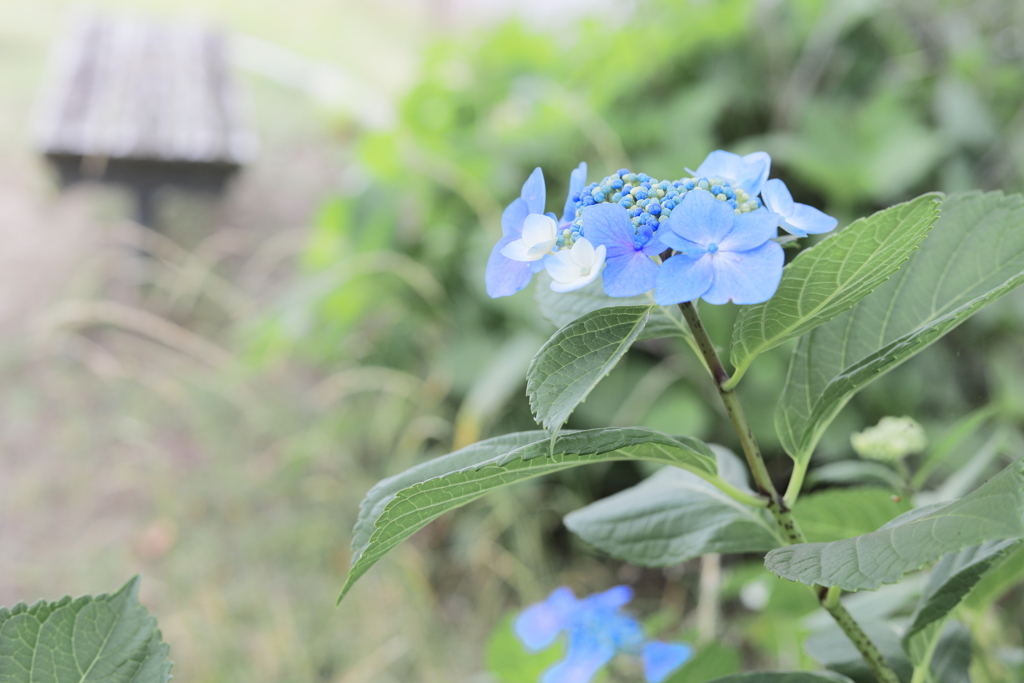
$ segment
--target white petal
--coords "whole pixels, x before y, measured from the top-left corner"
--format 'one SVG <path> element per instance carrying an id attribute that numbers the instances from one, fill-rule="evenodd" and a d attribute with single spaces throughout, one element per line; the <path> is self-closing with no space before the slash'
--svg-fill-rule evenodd
<path id="1" fill-rule="evenodd" d="M 541 214 L 529 214 L 524 221 L 522 237 L 523 241 L 530 247 L 548 242 L 554 243 L 557 239 L 557 225 L 555 221 L 548 216 Z M 543 251 L 548 251 L 550 247 Z"/>
<path id="2" fill-rule="evenodd" d="M 572 282 L 580 276 L 580 268 L 572 259 L 570 253 L 571 249 L 563 249 L 555 253 L 546 256 L 544 262 L 547 271 L 556 283 L 561 282 L 563 283 Z"/>
<path id="3" fill-rule="evenodd" d="M 594 264 L 595 256 L 595 250 L 592 244 L 585 238 L 579 238 L 572 247 L 571 252 L 572 259 L 582 268 L 588 269 Z"/>
<path id="4" fill-rule="evenodd" d="M 501 249 L 500 253 L 507 258 L 517 261 L 536 261 L 543 257 L 543 252 L 536 256 L 532 255 L 524 240 L 520 239 L 511 242 Z"/>
<path id="5" fill-rule="evenodd" d="M 574 280 L 567 282 L 553 281 L 551 284 L 551 289 L 556 292 L 562 293 L 580 289 L 592 283 L 600 274 L 604 268 L 606 257 L 606 249 L 604 245 L 600 245 L 594 252 L 594 260 L 592 265 L 585 274 L 578 275 Z"/>
<path id="6" fill-rule="evenodd" d="M 551 239 L 535 244 L 529 248 L 528 253 L 530 260 L 534 260 L 542 258 L 546 254 L 552 251 L 556 243 L 557 239 Z"/>

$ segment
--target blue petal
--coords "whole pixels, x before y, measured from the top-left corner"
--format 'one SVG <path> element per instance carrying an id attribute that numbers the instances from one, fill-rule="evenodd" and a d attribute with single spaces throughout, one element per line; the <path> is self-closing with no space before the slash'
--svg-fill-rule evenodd
<path id="1" fill-rule="evenodd" d="M 692 301 L 704 295 L 712 285 L 715 275 L 711 255 L 707 254 L 695 259 L 682 254 L 677 254 L 666 261 L 659 269 L 656 281 L 655 301 L 660 305 L 669 305 L 687 301 Z"/>
<path id="2" fill-rule="evenodd" d="M 526 202 L 530 213 L 545 214 L 544 209 L 546 201 L 546 195 L 545 184 L 541 168 L 537 167 L 531 174 L 522 187 L 521 198 Z"/>
<path id="3" fill-rule="evenodd" d="M 541 683 L 589 683 L 602 667 L 606 665 L 616 654 L 616 650 L 613 644 L 608 640 L 596 638 L 587 638 L 585 632 L 570 633 L 566 657 L 562 661 L 547 669 L 541 677 Z"/>
<path id="4" fill-rule="evenodd" d="M 770 210 L 784 216 L 788 215 L 792 211 L 794 204 L 791 194 L 783 181 L 779 179 L 771 179 L 766 182 L 762 188 L 761 195 L 765 205 Z"/>
<path id="5" fill-rule="evenodd" d="M 602 274 L 604 290 L 607 295 L 614 297 L 626 297 L 639 295 L 654 289 L 659 268 L 655 262 L 641 251 L 635 251 L 631 247 L 628 253 L 612 257 L 607 257 L 606 266 Z"/>
<path id="6" fill-rule="evenodd" d="M 503 237 L 511 237 L 513 240 L 521 238 L 522 233 L 523 223 L 530 212 L 529 208 L 526 202 L 522 198 L 517 198 L 507 206 L 503 212 L 502 217 L 502 225 Z"/>
<path id="7" fill-rule="evenodd" d="M 513 626 L 516 635 L 528 649 L 536 651 L 547 647 L 552 644 L 560 632 L 569 626 L 571 617 L 579 608 L 579 603 L 569 588 L 559 587 L 545 601 L 532 605 L 522 612 L 516 619 Z"/>
<path id="8" fill-rule="evenodd" d="M 742 157 L 726 151 L 719 150 L 711 153 L 697 169 L 695 174 L 699 177 L 713 178 L 718 177 L 727 181 L 735 188 L 743 189 L 752 197 L 758 196 L 770 172 L 770 156 L 764 152 L 757 152 Z"/>
<path id="9" fill-rule="evenodd" d="M 659 232 L 667 227 L 676 234 L 690 241 L 706 247 L 709 243 L 720 243 L 730 233 L 736 217 L 733 208 L 726 202 L 715 199 L 708 191 L 694 190 L 687 193 L 676 207 L 667 221 L 659 228 Z M 664 235 L 662 241 L 672 246 Z"/>
<path id="10" fill-rule="evenodd" d="M 687 240 L 671 230 L 662 227 L 658 232 L 657 238 L 662 252 L 666 248 L 671 248 L 678 252 L 691 258 L 698 258 L 708 252 L 705 246 Z"/>
<path id="11" fill-rule="evenodd" d="M 582 602 L 585 609 L 616 609 L 626 604 L 632 600 L 633 594 L 632 588 L 626 585 L 619 585 L 600 593 L 596 593 L 586 597 Z"/>
<path id="12" fill-rule="evenodd" d="M 785 217 L 783 228 L 795 235 L 803 236 L 807 234 L 818 234 L 831 231 L 836 227 L 838 220 L 809 205 L 796 203 L 791 214 Z"/>
<path id="13" fill-rule="evenodd" d="M 572 195 L 582 190 L 586 184 L 587 166 L 586 162 L 581 162 L 579 166 L 571 172 L 568 193 L 562 218 L 562 224 L 574 221 L 576 206 L 572 199 Z"/>
<path id="14" fill-rule="evenodd" d="M 784 261 L 784 255 L 782 247 L 776 243 L 769 241 L 757 248 L 742 252 L 720 252 L 713 257 L 714 281 L 702 298 L 709 303 L 719 305 L 731 300 L 737 304 L 754 304 L 766 301 L 774 295 L 781 278 Z"/>
<path id="15" fill-rule="evenodd" d="M 658 641 L 651 641 L 643 647 L 642 658 L 646 680 L 650 683 L 660 683 L 669 675 L 689 659 L 692 654 L 692 649 L 687 645 L 680 643 L 666 643 Z"/>
<path id="16" fill-rule="evenodd" d="M 486 292 L 492 298 L 497 298 L 514 294 L 527 286 L 532 278 L 533 270 L 533 263 L 516 261 L 508 258 L 500 253 L 507 244 L 520 238 L 514 235 L 510 235 L 500 239 L 491 252 L 486 268 L 485 274 Z"/>
<path id="17" fill-rule="evenodd" d="M 602 245 L 606 247 L 608 258 L 635 253 L 634 237 L 635 231 L 626 209 L 618 204 L 601 203 L 586 207 L 582 211 L 582 219 L 583 233 L 590 242 L 596 246 Z"/>
<path id="18" fill-rule="evenodd" d="M 737 252 L 750 250 L 777 236 L 778 232 L 777 228 L 781 219 L 779 215 L 764 209 L 759 209 L 752 212 L 736 215 L 733 228 L 728 235 L 719 242 L 719 250 Z"/>

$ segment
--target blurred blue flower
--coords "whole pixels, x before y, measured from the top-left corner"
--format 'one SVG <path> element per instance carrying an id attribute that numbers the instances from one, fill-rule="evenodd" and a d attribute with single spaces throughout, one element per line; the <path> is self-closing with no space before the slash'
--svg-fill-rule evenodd
<path id="1" fill-rule="evenodd" d="M 502 237 L 493 248 L 488 261 L 485 274 L 486 290 L 491 299 L 513 294 L 526 287 L 535 273 L 543 269 L 543 257 L 556 243 L 547 233 L 553 232 L 556 240 L 559 227 L 554 224 L 555 217 L 552 213 L 545 217 L 546 190 L 542 170 L 536 167 L 522 187 L 521 196 L 508 205 L 502 215 Z M 586 164 L 582 163 L 571 174 L 566 209 L 568 214 L 573 194 L 578 194 L 585 184 Z M 530 219 L 531 227 L 528 244 L 524 242 L 524 226 L 530 216 L 538 216 Z M 542 249 L 548 241 L 552 242 L 547 249 Z M 563 222 L 571 221 L 572 217 L 566 219 L 563 215 Z M 511 258 L 507 255 L 519 256 L 525 258 Z M 572 212 L 574 217 L 575 209 L 574 202 Z"/>
<path id="2" fill-rule="evenodd" d="M 683 644 L 673 644 L 646 640 L 639 622 L 619 610 L 632 599 L 632 590 L 627 586 L 618 586 L 606 591 L 578 600 L 568 587 L 557 588 L 545 601 L 532 605 L 519 615 L 514 624 L 515 633 L 529 650 L 539 650 L 550 646 L 563 631 L 567 633 L 566 657 L 542 673 L 541 683 L 587 683 L 619 652 L 641 655 L 648 683 L 659 683 L 691 657 L 691 649 Z"/>
<path id="3" fill-rule="evenodd" d="M 723 304 L 731 300 L 737 304 L 752 304 L 767 301 L 775 292 L 781 278 L 784 256 L 781 246 L 769 240 L 777 235 L 779 216 L 769 211 L 761 210 L 738 214 L 726 203 L 705 192 L 689 192 L 659 232 L 661 242 L 679 252 L 664 262 L 657 273 L 655 298 L 658 304 L 668 305 L 702 298 L 710 304 Z"/>
<path id="4" fill-rule="evenodd" d="M 784 182 L 778 179 L 773 179 L 766 182 L 761 191 L 762 198 L 767 209 L 781 216 L 780 227 L 799 237 L 804 237 L 810 234 L 817 234 L 832 231 L 836 226 L 838 220 L 811 206 L 794 202 L 792 197 Z"/>
<path id="5" fill-rule="evenodd" d="M 656 255 L 665 249 L 650 225 L 644 223 L 635 228 L 626 208 L 618 204 L 605 203 L 586 207 L 582 211 L 582 225 L 587 237 L 593 244 L 605 247 L 607 264 L 603 272 L 603 283 L 606 294 L 615 297 L 635 296 L 655 288 L 658 266 L 650 257 Z"/>
<path id="6" fill-rule="evenodd" d="M 751 197 L 756 197 L 760 192 L 769 174 L 771 162 L 770 156 L 764 152 L 757 152 L 743 156 L 722 150 L 712 151 L 696 170 L 695 175 L 699 178 L 721 179 L 727 181 L 734 189 L 741 189 Z"/>

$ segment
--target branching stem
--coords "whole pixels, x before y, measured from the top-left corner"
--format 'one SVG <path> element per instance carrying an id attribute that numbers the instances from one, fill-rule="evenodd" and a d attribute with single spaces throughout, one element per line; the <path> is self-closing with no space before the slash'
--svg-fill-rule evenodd
<path id="1" fill-rule="evenodd" d="M 807 542 L 795 519 L 789 506 L 774 486 L 757 443 L 726 370 L 692 302 L 678 304 L 711 374 L 740 441 L 745 456 L 758 489 L 787 542 L 791 544 Z M 841 590 L 837 587 L 818 590 L 819 601 L 853 643 L 872 670 L 880 683 L 900 683 L 897 677 L 876 646 L 840 602 Z M 786 494 L 789 500 L 795 500 L 794 488 L 798 492 L 806 469 L 801 469 L 794 477 L 799 481 L 791 481 Z"/>

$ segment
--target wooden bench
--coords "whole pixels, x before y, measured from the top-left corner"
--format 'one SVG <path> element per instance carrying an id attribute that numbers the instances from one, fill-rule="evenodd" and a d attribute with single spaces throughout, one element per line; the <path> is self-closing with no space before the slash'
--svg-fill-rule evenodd
<path id="1" fill-rule="evenodd" d="M 137 18 L 81 14 L 74 17 L 53 51 L 50 77 L 44 88 L 36 118 L 36 136 L 41 151 L 56 167 L 62 187 L 85 180 L 109 182 L 128 186 L 137 196 L 137 220 L 153 228 L 153 195 L 165 185 L 220 194 L 228 180 L 255 154 L 256 138 L 243 120 L 238 89 L 228 69 L 225 42 L 222 33 L 199 24 L 160 24 Z"/>

